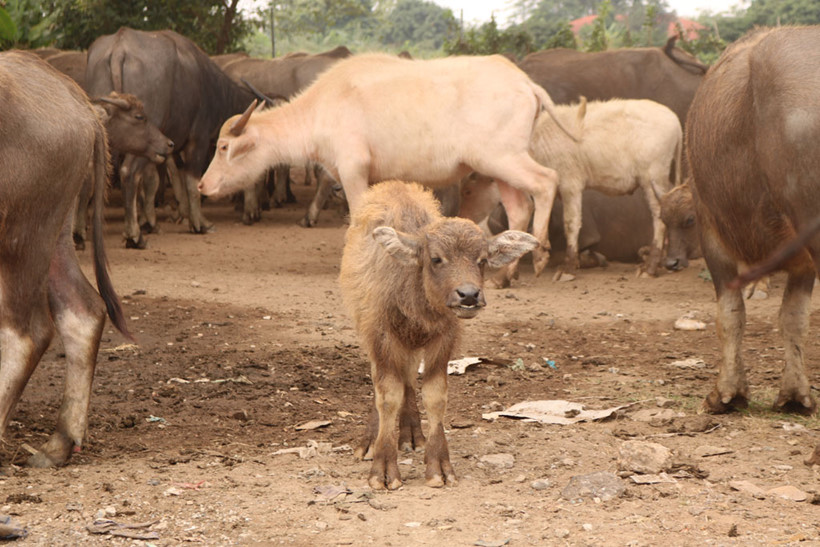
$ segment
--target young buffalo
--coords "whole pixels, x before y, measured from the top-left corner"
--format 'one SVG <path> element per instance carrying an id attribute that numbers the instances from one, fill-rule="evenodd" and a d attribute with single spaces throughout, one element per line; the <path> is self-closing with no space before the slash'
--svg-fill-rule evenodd
<path id="1" fill-rule="evenodd" d="M 365 192 L 361 206 L 356 209 L 347 233 L 340 274 L 343 296 L 370 359 L 378 423 L 372 423 L 366 445 L 374 454 L 368 483 L 375 489 L 395 489 L 402 485 L 397 463 L 396 419 L 401 414 L 402 439 L 410 429 L 416 446 L 424 445 L 415 404 L 414 380 L 420 357 L 425 359 L 422 393 L 430 424 L 425 456 L 427 485 L 434 487 L 457 484 L 444 433 L 443 420 L 447 399 L 447 364 L 460 336 L 459 319 L 473 318 L 486 304 L 482 289 L 485 265 L 496 268 L 506 265 L 536 247 L 538 241 L 531 235 L 516 231 L 506 231 L 488 240 L 479 227 L 469 220 L 442 217 L 432 193 L 416 183 L 389 181 L 377 185 Z"/>

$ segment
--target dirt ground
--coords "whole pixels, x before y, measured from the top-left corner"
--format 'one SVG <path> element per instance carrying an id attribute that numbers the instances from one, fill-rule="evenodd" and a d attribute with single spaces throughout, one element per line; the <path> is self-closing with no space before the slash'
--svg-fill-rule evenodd
<path id="1" fill-rule="evenodd" d="M 572 282 L 552 282 L 550 273 L 536 279 L 527 263 L 513 288 L 489 292 L 487 309 L 468 323 L 460 354 L 490 359 L 449 380 L 448 439 L 459 485 L 436 490 L 425 486 L 422 453 L 400 454 L 404 486 L 396 492 L 371 492 L 366 483 L 369 462 L 356 461 L 351 451 L 362 434 L 373 396 L 368 367 L 340 298 L 337 277 L 345 226 L 341 216 L 326 210 L 315 229 L 297 227 L 310 189 L 298 188 L 300 204 L 264 213 L 261 223 L 245 227 L 229 203 L 206 203 L 205 211 L 218 230 L 203 237 L 187 233 L 186 226 L 163 222 L 144 252 L 122 248 L 122 209 L 109 207 L 106 239 L 113 278 L 138 345 L 131 345 L 118 333 L 107 329 L 101 348 L 86 445 L 64 468 L 45 470 L 24 468 L 25 444 L 38 447 L 53 429 L 63 383 L 59 341 L 54 343 L 29 384 L 0 449 L 0 512 L 29 530 L 20 545 L 294 544 L 299 545 L 759 545 L 820 544 L 818 468 L 803 464 L 818 440 L 819 420 L 770 412 L 784 361 L 776 314 L 785 279 L 775 277 L 767 299 L 748 300 L 744 354 L 750 369 L 753 403 L 746 412 L 710 417 L 697 415 L 701 400 L 711 388 L 720 356 L 714 322 L 714 293 L 698 260 L 685 271 L 652 279 L 636 278 L 634 265 L 614 264 L 605 269 L 583 272 Z M 525 400 L 565 399 L 598 409 L 631 404 L 609 420 L 549 426 L 506 418 L 489 421 L 481 416 Z M 618 469 L 619 452 L 627 441 L 653 442 L 671 449 L 674 461 L 663 483 L 639 485 Z M 563 497 L 572 478 L 602 471 L 620 474 L 621 496 Z M 89 527 L 100 517 L 121 524 L 151 524 L 131 531 L 152 539 L 139 540 L 92 533 Z M 706 323 L 706 330 L 675 330 L 674 321 L 687 314 Z M 820 358 L 816 326 L 805 349 L 809 364 Z M 318 419 L 330 424 L 302 431 L 295 427 Z M 803 502 L 782 498 L 770 489 L 780 488 Z M 701 359 L 705 366 L 680 367 L 686 359 Z M 811 382 L 820 386 L 820 368 L 812 367 Z M 647 420 L 650 409 L 667 413 Z M 81 259 L 90 272 L 89 251 Z"/>

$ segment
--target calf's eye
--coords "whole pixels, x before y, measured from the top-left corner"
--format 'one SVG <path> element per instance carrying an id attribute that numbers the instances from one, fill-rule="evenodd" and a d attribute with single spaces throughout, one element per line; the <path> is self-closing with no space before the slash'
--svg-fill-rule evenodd
<path id="1" fill-rule="evenodd" d="M 684 225 L 687 228 L 693 226 L 695 222 L 695 217 L 690 215 L 690 216 L 686 218 Z"/>
<path id="2" fill-rule="evenodd" d="M 431 263 L 434 265 L 439 265 L 443 263 L 443 259 L 440 257 L 431 257 Z"/>

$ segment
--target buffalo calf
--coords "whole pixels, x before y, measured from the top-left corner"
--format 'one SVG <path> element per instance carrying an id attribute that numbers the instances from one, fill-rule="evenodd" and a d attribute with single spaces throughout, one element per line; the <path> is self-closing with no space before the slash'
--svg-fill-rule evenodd
<path id="1" fill-rule="evenodd" d="M 399 417 L 402 436 L 409 430 L 417 447 L 425 444 L 426 484 L 433 487 L 456 483 L 445 437 L 443 421 L 447 400 L 447 364 L 460 336 L 459 319 L 473 318 L 486 304 L 483 289 L 484 268 L 488 265 L 495 268 L 507 265 L 539 244 L 533 236 L 519 231 L 508 231 L 488 239 L 474 222 L 464 219 L 443 217 L 431 192 L 416 184 L 391 181 L 376 185 L 364 193 L 360 206 L 355 209 L 346 236 L 340 275 L 343 296 L 370 360 L 378 422 L 371 430 L 365 448 L 372 444 L 373 462 L 368 479 L 373 489 L 396 489 L 402 484 L 397 464 L 396 422 Z M 420 358 L 424 358 L 425 366 L 422 382 L 422 394 L 429 421 L 429 438 L 425 441 L 418 418 L 413 384 Z"/>

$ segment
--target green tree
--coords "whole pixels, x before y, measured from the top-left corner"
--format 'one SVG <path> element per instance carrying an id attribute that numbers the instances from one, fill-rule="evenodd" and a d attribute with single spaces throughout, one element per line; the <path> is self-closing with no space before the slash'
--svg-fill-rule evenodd
<path id="1" fill-rule="evenodd" d="M 439 6 L 431 1 L 419 0 L 399 0 L 385 16 L 383 22 L 383 26 L 380 33 L 382 42 L 386 44 L 401 44 L 424 43 L 428 44 L 434 49 L 440 48 L 449 34 L 453 33 L 457 26 L 456 20 L 451 10 Z"/>
<path id="2" fill-rule="evenodd" d="M 316 35 L 321 38 L 327 36 L 332 30 L 342 28 L 356 19 L 370 13 L 372 6 L 371 1 L 353 0 L 286 0 L 273 2 L 269 6 L 273 8 L 277 32 L 288 37 L 303 35 Z"/>
<path id="3" fill-rule="evenodd" d="M 45 12 L 54 15 L 53 36 L 58 47 L 70 49 L 83 49 L 88 47 L 92 41 L 101 35 L 113 33 L 123 26 L 141 30 L 171 29 L 191 39 L 209 53 L 221 53 L 237 50 L 240 42 L 251 30 L 250 22 L 246 20 L 238 10 L 238 0 L 133 0 L 125 3 L 120 0 L 43 0 Z"/>
<path id="4" fill-rule="evenodd" d="M 6 49 L 14 47 L 23 48 L 36 48 L 50 45 L 53 40 L 53 33 L 51 29 L 54 25 L 55 16 L 47 12 L 45 3 L 40 0 L 0 0 L 0 49 Z"/>

